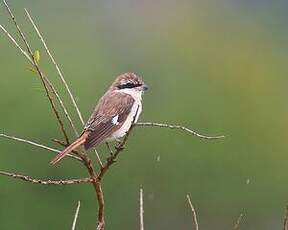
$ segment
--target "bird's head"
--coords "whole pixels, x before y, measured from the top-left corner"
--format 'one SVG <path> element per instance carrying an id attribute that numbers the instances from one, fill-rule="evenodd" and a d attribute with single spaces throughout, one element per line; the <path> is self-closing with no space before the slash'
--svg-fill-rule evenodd
<path id="1" fill-rule="evenodd" d="M 135 93 L 141 93 L 147 90 L 148 89 L 147 85 L 145 85 L 141 77 L 133 73 L 126 73 L 119 75 L 112 84 L 111 89 L 120 91 L 121 92 L 130 93 L 128 92 Z"/>

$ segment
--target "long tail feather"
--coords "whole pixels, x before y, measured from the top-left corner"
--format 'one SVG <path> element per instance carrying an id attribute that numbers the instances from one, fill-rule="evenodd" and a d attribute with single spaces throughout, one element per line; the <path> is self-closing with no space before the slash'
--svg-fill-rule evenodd
<path id="1" fill-rule="evenodd" d="M 54 165 L 55 164 L 58 162 L 68 154 L 75 149 L 85 142 L 87 138 L 88 134 L 84 132 L 82 135 L 66 148 L 61 152 L 56 155 L 50 162 L 50 164 Z"/>

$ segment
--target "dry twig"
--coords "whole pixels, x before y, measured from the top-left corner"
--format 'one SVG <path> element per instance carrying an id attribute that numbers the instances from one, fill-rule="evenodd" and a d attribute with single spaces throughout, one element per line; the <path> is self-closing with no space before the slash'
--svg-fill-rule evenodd
<path id="1" fill-rule="evenodd" d="M 58 153 L 61 151 L 44 145 L 42 144 L 37 143 L 29 140 L 20 138 L 18 137 L 7 135 L 3 133 L 0 133 L 0 137 L 2 137 L 16 141 L 32 145 L 36 147 L 48 150 L 54 152 Z M 78 160 L 82 161 L 80 157 L 70 154 L 66 155 L 68 156 L 77 160 Z"/>
<path id="2" fill-rule="evenodd" d="M 75 230 L 76 226 L 76 223 L 78 218 L 80 207 L 80 201 L 78 201 L 77 207 L 75 213 L 73 221 L 71 230 Z"/>
<path id="3" fill-rule="evenodd" d="M 136 125 L 134 126 L 151 127 L 169 128 L 172 129 L 179 129 L 183 131 L 185 131 L 193 135 L 202 139 L 211 140 L 216 139 L 220 139 L 226 137 L 222 135 L 218 136 L 209 136 L 200 134 L 195 131 L 192 130 L 183 126 L 177 125 L 173 125 L 164 123 L 148 122 L 139 122 L 133 125 Z"/>
<path id="4" fill-rule="evenodd" d="M 143 200 L 143 190 L 144 189 L 140 188 L 140 230 L 144 230 L 144 219 L 143 214 L 144 216 Z"/>
<path id="5" fill-rule="evenodd" d="M 0 175 L 10 177 L 28 182 L 35 184 L 48 185 L 68 185 L 84 183 L 91 183 L 91 178 L 72 179 L 60 180 L 44 180 L 32 178 L 28 176 L 20 174 L 17 174 L 12 172 L 0 171 Z"/>
<path id="6" fill-rule="evenodd" d="M 189 195 L 187 195 L 187 197 L 188 203 L 191 209 L 192 215 L 192 220 L 194 228 L 194 230 L 199 230 L 198 222 L 197 219 L 197 215 L 193 205 L 192 204 L 191 200 Z"/>
<path id="7" fill-rule="evenodd" d="M 27 52 L 24 51 L 20 46 L 9 32 L 1 25 L 0 26 L 0 27 L 2 30 L 8 37 L 12 42 L 21 52 L 29 61 L 32 65 L 33 63 L 33 61 L 32 60 L 27 53 Z"/>

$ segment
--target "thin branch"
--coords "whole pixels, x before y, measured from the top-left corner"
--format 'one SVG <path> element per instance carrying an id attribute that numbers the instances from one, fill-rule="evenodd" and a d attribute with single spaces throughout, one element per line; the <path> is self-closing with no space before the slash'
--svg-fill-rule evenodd
<path id="1" fill-rule="evenodd" d="M 61 98 L 59 94 L 53 85 L 47 77 L 45 77 L 45 79 L 51 90 L 56 97 L 61 106 L 66 117 L 75 134 L 76 137 L 80 136 L 79 135 L 71 118 Z"/>
<path id="2" fill-rule="evenodd" d="M 26 38 L 24 34 L 20 28 L 13 14 L 5 0 L 3 0 L 3 2 L 11 18 L 14 23 L 16 28 L 22 39 L 26 47 L 31 59 L 32 59 L 33 65 L 36 69 L 42 82 L 43 86 L 45 89 L 46 95 L 48 98 L 50 102 L 52 109 L 54 112 L 58 121 L 61 130 L 64 136 L 67 143 L 69 143 L 68 134 L 67 136 L 66 132 L 64 128 L 64 125 L 55 106 L 54 102 L 50 94 L 45 81 L 45 77 L 40 69 L 39 65 L 38 64 L 34 58 L 34 55 Z"/>
<path id="3" fill-rule="evenodd" d="M 193 205 L 192 204 L 191 200 L 189 195 L 187 195 L 187 197 L 188 203 L 191 209 L 192 214 L 192 218 L 194 229 L 195 230 L 199 230 L 198 222 L 197 219 L 197 215 Z"/>
<path id="4" fill-rule="evenodd" d="M 15 26 L 19 33 L 27 48 L 27 49 L 29 52 L 30 54 L 31 49 L 28 43 L 27 42 L 26 38 L 24 34 L 21 30 L 17 22 L 15 17 L 9 7 L 5 0 L 3 0 L 3 2 L 11 18 L 14 23 Z"/>
<path id="5" fill-rule="evenodd" d="M 3 133 L 0 133 L 0 137 L 2 137 L 13 140 L 24 143 L 28 144 L 44 149 L 54 152 L 58 153 L 62 151 L 43 145 L 44 144 L 41 144 L 37 143 L 29 140 L 20 138 L 18 137 L 7 135 Z M 78 160 L 82 161 L 80 157 L 70 154 L 68 156 L 77 160 Z"/>
<path id="6" fill-rule="evenodd" d="M 143 216 L 144 212 L 143 205 L 143 190 L 144 189 L 140 188 L 140 230 L 144 230 L 144 220 Z"/>
<path id="7" fill-rule="evenodd" d="M 0 175 L 10 177 L 28 182 L 35 184 L 48 185 L 70 185 L 84 183 L 91 183 L 91 178 L 72 179 L 62 180 L 45 180 L 35 179 L 28 176 L 14 173 L 10 172 L 0 171 Z"/>
<path id="8" fill-rule="evenodd" d="M 98 163 L 101 168 L 103 167 L 103 164 L 99 155 L 96 149 L 94 149 L 94 150 L 96 157 Z"/>
<path id="9" fill-rule="evenodd" d="M 283 230 L 288 230 L 288 205 L 286 205 L 285 212 L 285 214 L 283 224 Z"/>
<path id="10" fill-rule="evenodd" d="M 104 230 L 105 225 L 104 214 L 104 197 L 101 185 L 101 181 L 99 180 L 97 175 L 92 164 L 92 162 L 90 158 L 88 156 L 86 152 L 82 153 L 81 153 L 78 155 L 82 158 L 83 162 L 87 169 L 92 183 L 96 193 L 96 197 L 98 202 L 99 207 L 98 208 L 98 216 L 97 221 L 98 219 L 97 228 L 97 229 L 102 230 Z"/>
<path id="11" fill-rule="evenodd" d="M 241 222 L 243 218 L 243 217 L 244 216 L 242 212 L 237 219 L 236 223 L 234 227 L 234 230 L 238 230 Z"/>
<path id="12" fill-rule="evenodd" d="M 23 50 L 20 46 L 15 40 L 11 34 L 1 25 L 0 26 L 0 27 L 2 30 L 8 37 L 12 42 L 21 52 L 29 61 L 33 66 L 33 62 L 29 55 L 28 56 L 27 52 Z"/>
<path id="13" fill-rule="evenodd" d="M 76 223 L 78 218 L 80 207 L 80 201 L 78 201 L 77 207 L 75 213 L 73 221 L 71 230 L 75 230 L 76 226 Z"/>
<path id="14" fill-rule="evenodd" d="M 58 73 L 62 80 L 64 85 L 65 85 L 67 90 L 69 93 L 69 94 L 71 93 L 68 86 L 66 83 L 64 78 L 59 68 L 51 54 L 43 38 L 36 25 L 34 21 L 27 10 L 25 9 L 24 9 L 27 16 L 34 28 L 37 34 L 45 48 L 45 49 L 54 65 L 56 65 L 56 68 Z M 71 118 L 63 102 L 57 93 L 56 96 L 60 104 L 63 109 L 64 113 L 68 120 L 72 128 L 76 135 L 76 136 L 80 136 L 79 135 Z M 80 112 L 77 106 L 76 104 L 77 112 L 79 111 L 81 119 L 83 120 Z M 70 96 L 71 97 L 72 93 Z M 74 100 L 73 96 L 72 97 Z M 67 88 L 68 87 L 68 90 Z"/>
<path id="15" fill-rule="evenodd" d="M 226 137 L 222 135 L 218 136 L 209 136 L 200 134 L 195 131 L 190 129 L 183 126 L 177 125 L 173 125 L 164 123 L 148 122 L 139 122 L 134 124 L 135 126 L 150 127 L 171 128 L 169 129 L 179 129 L 187 132 L 199 138 L 208 140 L 219 139 Z"/>
<path id="16" fill-rule="evenodd" d="M 84 125 L 84 121 L 80 111 L 74 98 L 73 94 L 72 94 L 70 89 L 59 67 L 52 55 L 44 39 L 36 25 L 30 15 L 28 11 L 25 8 L 25 11 L 29 19 L 38 35 L 41 41 L 44 46 L 46 51 L 52 62 L 55 66 L 58 73 L 62 81 L 65 86 L 68 93 L 74 106 L 76 110 L 80 120 L 82 124 L 83 125 Z"/>

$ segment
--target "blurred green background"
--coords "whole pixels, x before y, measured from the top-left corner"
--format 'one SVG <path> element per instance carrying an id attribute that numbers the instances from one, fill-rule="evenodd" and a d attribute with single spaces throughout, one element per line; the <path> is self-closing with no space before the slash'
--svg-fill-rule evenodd
<path id="1" fill-rule="evenodd" d="M 197 211 L 201 229 L 232 229 L 240 213 L 245 213 L 240 229 L 281 229 L 284 209 L 288 201 L 287 160 L 287 135 L 288 121 L 287 91 L 288 79 L 287 54 L 288 48 L 287 1 L 254 0 L 250 1 L 207 0 L 181 1 L 155 0 L 140 1 L 124 0 L 120 1 L 70 0 L 51 1 L 9 0 L 10 4 L 32 43 L 32 47 L 41 51 L 41 65 L 55 85 L 60 86 L 60 81 L 31 26 L 24 16 L 23 7 L 27 8 L 35 19 L 44 35 L 51 50 L 62 69 L 86 120 L 94 108 L 97 100 L 118 74 L 129 71 L 137 72 L 151 88 L 144 96 L 144 111 L 140 120 L 182 124 L 205 134 L 225 134 L 225 140 L 207 142 L 188 135 L 180 131 L 152 128 L 136 128 L 128 141 L 128 149 L 121 154 L 118 161 L 104 178 L 103 187 L 105 193 L 107 229 L 138 229 L 139 187 L 144 188 L 145 229 L 191 229 L 191 217 L 185 194 L 189 194 Z M 0 176 L 0 229 L 70 229 L 77 201 L 82 201 L 77 229 L 95 229 L 97 207 L 93 188 L 89 185 L 61 186 L 47 186 L 33 185 Z M 59 148 L 50 139 L 62 137 L 38 77 L 30 71 L 26 60 L 2 33 L 0 39 L 0 131 L 25 138 Z M 48 163 L 53 154 L 21 143 L 0 139 L 0 169 L 24 174 L 43 179 L 78 178 L 86 175 L 85 169 L 71 159 L 66 159 L 58 167 L 51 167 Z M 19 39 L 2 4 L 0 11 L 0 22 Z M 62 87 L 58 87 L 80 130 L 81 126 L 67 95 Z M 104 158 L 108 152 L 102 146 L 99 150 Z M 73 132 L 69 129 L 69 135 L 73 138 Z"/>

